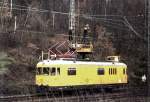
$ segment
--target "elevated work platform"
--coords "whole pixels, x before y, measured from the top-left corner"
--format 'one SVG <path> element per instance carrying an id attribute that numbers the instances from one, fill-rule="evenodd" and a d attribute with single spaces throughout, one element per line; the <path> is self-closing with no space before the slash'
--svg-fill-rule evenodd
<path id="1" fill-rule="evenodd" d="M 77 50 L 75 51 L 78 53 L 92 53 L 93 51 L 93 47 L 92 43 L 86 44 L 79 43 L 77 44 L 71 44 L 71 47 Z"/>
<path id="2" fill-rule="evenodd" d="M 106 61 L 117 62 L 121 61 L 120 60 L 120 56 L 107 56 L 106 59 Z"/>

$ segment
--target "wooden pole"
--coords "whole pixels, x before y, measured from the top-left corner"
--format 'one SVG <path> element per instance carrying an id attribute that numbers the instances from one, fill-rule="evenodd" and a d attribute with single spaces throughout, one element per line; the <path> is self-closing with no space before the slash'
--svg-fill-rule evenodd
<path id="1" fill-rule="evenodd" d="M 10 10 L 11 16 L 12 18 L 12 0 L 11 1 L 11 6 Z"/>
<path id="2" fill-rule="evenodd" d="M 14 30 L 14 34 L 16 32 L 17 26 L 17 17 L 15 15 L 15 19 Z"/>
<path id="3" fill-rule="evenodd" d="M 146 0 L 146 4 L 145 7 L 146 5 L 147 14 L 148 18 L 147 16 L 147 27 L 148 37 L 147 41 L 148 39 L 148 69 L 147 82 L 148 86 L 147 84 L 148 88 L 148 95 L 147 102 L 149 102 L 150 100 L 150 0 Z"/>

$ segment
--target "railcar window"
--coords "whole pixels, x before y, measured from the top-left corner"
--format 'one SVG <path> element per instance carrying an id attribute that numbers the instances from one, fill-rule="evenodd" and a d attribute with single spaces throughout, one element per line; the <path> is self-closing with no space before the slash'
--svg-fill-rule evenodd
<path id="1" fill-rule="evenodd" d="M 113 75 L 117 74 L 117 69 L 115 68 L 109 68 L 109 75 Z"/>
<path id="2" fill-rule="evenodd" d="M 124 68 L 123 70 L 123 74 L 126 74 L 126 70 Z"/>
<path id="3" fill-rule="evenodd" d="M 112 68 L 109 68 L 109 74 L 112 75 Z"/>
<path id="4" fill-rule="evenodd" d="M 42 68 L 40 67 L 36 69 L 36 73 L 37 75 L 41 75 L 42 73 Z"/>
<path id="5" fill-rule="evenodd" d="M 109 70 L 111 71 L 110 73 L 112 76 L 112 68 Z"/>
<path id="6" fill-rule="evenodd" d="M 44 67 L 43 70 L 43 74 L 49 75 L 49 68 L 48 67 Z"/>
<path id="7" fill-rule="evenodd" d="M 99 75 L 104 75 L 105 71 L 104 73 L 104 68 L 98 68 L 97 73 Z"/>
<path id="8" fill-rule="evenodd" d="M 76 68 L 68 68 L 68 75 L 76 75 Z"/>
<path id="9" fill-rule="evenodd" d="M 57 68 L 57 75 L 60 75 L 60 68 Z"/>
<path id="10" fill-rule="evenodd" d="M 55 74 L 56 76 L 56 69 L 57 68 L 54 67 L 50 68 L 50 75 L 54 76 Z"/>
<path id="11" fill-rule="evenodd" d="M 116 74 L 116 68 L 114 68 L 114 74 Z"/>

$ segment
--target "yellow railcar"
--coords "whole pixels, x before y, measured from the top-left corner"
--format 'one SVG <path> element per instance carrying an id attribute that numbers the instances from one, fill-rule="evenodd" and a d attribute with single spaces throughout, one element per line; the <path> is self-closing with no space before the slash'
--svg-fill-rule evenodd
<path id="1" fill-rule="evenodd" d="M 84 86 L 103 85 L 114 85 L 127 84 L 128 80 L 127 79 L 127 68 L 126 64 L 119 62 L 93 62 L 87 61 L 89 62 L 83 61 L 75 61 L 57 60 L 43 60 L 37 64 L 36 73 L 36 85 L 39 86 L 58 87 L 69 87 Z"/>

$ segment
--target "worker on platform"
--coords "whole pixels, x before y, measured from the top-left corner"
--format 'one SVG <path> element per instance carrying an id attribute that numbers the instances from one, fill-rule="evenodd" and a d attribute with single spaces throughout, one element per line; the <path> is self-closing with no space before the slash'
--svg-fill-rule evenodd
<path id="1" fill-rule="evenodd" d="M 73 36 L 71 28 L 69 31 L 69 41 L 72 41 L 73 40 Z"/>
<path id="2" fill-rule="evenodd" d="M 83 36 L 82 41 L 84 43 L 88 43 L 88 32 L 90 28 L 89 29 L 89 24 L 86 24 L 84 28 Z"/>

